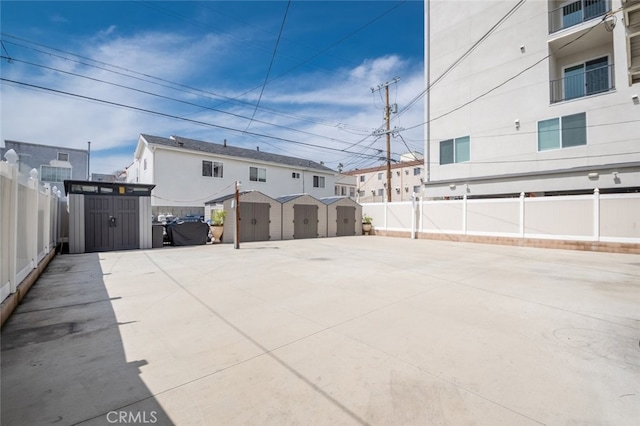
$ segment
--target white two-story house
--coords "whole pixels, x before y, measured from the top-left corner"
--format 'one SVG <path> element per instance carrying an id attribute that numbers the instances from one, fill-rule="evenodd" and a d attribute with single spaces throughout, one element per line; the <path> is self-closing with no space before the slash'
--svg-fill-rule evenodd
<path id="1" fill-rule="evenodd" d="M 202 215 L 206 201 L 234 192 L 236 180 L 241 182 L 241 191 L 257 190 L 273 198 L 284 195 L 306 193 L 318 198 L 333 196 L 337 172 L 314 161 L 233 146 L 225 141 L 220 144 L 174 136 L 167 138 L 140 134 L 133 162 L 127 169 L 127 182 L 155 184 L 152 199 L 152 211 L 153 215 L 168 214 L 179 216 L 191 214 Z"/>

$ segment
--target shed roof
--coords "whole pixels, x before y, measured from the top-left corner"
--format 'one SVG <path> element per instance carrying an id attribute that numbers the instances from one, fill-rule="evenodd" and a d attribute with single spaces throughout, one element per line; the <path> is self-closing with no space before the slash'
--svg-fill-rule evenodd
<path id="1" fill-rule="evenodd" d="M 332 197 L 328 197 L 320 198 L 320 201 L 327 205 L 332 204 L 341 200 L 345 199 L 350 201 L 354 203 L 354 204 L 358 204 L 357 202 L 350 198 L 345 196 L 334 196 Z"/>
<path id="2" fill-rule="evenodd" d="M 227 194 L 209 201 L 204 202 L 205 205 L 212 204 L 217 204 L 226 201 L 235 197 L 235 192 L 229 194 Z M 240 191 L 239 194 L 240 196 L 253 191 L 249 191 L 247 190 L 245 191 Z"/>
<path id="3" fill-rule="evenodd" d="M 276 198 L 277 201 L 281 203 L 285 203 L 305 195 L 306 194 L 292 194 L 288 195 L 284 195 Z"/>
<path id="4" fill-rule="evenodd" d="M 250 149 L 227 145 L 219 144 L 176 136 L 171 136 L 171 138 L 167 138 L 144 134 L 140 135 L 150 144 L 166 146 L 193 151 L 204 152 L 211 154 L 242 158 L 290 166 L 305 169 L 312 169 L 331 173 L 335 173 L 335 171 L 315 161 Z"/>

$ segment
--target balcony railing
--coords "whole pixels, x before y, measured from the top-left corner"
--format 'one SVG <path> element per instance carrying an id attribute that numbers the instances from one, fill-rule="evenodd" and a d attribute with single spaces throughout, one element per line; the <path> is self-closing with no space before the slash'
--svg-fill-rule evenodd
<path id="1" fill-rule="evenodd" d="M 550 81 L 550 95 L 551 103 L 559 102 L 574 99 L 605 92 L 615 89 L 614 78 L 613 79 L 614 64 L 597 67 L 579 72 L 572 72 L 570 75 L 566 74 L 564 78 Z"/>
<path id="2" fill-rule="evenodd" d="M 549 12 L 549 32 L 553 33 L 603 15 L 611 10 L 610 0 L 577 0 L 573 2 L 565 4 L 559 8 Z"/>

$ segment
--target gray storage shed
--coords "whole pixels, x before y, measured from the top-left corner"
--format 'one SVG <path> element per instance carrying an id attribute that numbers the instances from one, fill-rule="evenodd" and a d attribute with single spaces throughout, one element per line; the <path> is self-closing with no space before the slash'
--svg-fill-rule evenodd
<path id="1" fill-rule="evenodd" d="M 68 199 L 69 219 L 69 253 L 80 253 L 152 248 L 152 231 L 151 192 L 155 185 L 71 180 L 65 180 L 64 185 Z"/>
<path id="2" fill-rule="evenodd" d="M 326 205 L 326 213 L 327 223 L 326 228 L 328 237 L 362 235 L 362 206 L 350 198 L 346 197 L 334 196 L 336 197 L 328 197 L 319 199 Z"/>
<path id="3" fill-rule="evenodd" d="M 241 191 L 239 195 L 239 226 L 240 242 L 264 241 L 281 239 L 281 215 L 280 202 L 258 191 Z M 235 192 L 227 195 L 205 202 L 205 211 L 210 211 L 221 208 L 227 212 L 223 226 L 222 243 L 233 243 L 235 228 L 235 210 L 232 206 L 235 196 Z"/>
<path id="4" fill-rule="evenodd" d="M 308 194 L 294 194 L 280 197 L 276 199 L 281 203 L 282 213 L 282 240 L 295 239 L 326 237 L 326 207 L 321 201 Z"/>

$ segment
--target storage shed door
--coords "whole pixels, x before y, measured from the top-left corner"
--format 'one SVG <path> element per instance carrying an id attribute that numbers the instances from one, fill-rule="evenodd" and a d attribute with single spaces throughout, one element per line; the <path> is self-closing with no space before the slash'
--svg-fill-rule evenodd
<path id="1" fill-rule="evenodd" d="M 266 241 L 270 239 L 269 229 L 270 219 L 270 204 L 266 203 L 259 203 L 239 202 L 239 211 L 240 225 L 239 229 L 241 242 Z"/>
<path id="2" fill-rule="evenodd" d="M 351 236 L 355 235 L 355 207 L 351 206 L 337 206 L 337 236 Z"/>
<path id="3" fill-rule="evenodd" d="M 293 237 L 296 239 L 311 238 L 318 238 L 318 205 L 307 205 L 297 204 L 292 207 L 294 207 L 294 233 Z"/>
<path id="4" fill-rule="evenodd" d="M 114 250 L 135 249 L 139 248 L 139 197 L 87 195 L 85 199 L 85 252 L 91 252 L 110 251 Z"/>

